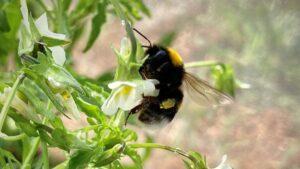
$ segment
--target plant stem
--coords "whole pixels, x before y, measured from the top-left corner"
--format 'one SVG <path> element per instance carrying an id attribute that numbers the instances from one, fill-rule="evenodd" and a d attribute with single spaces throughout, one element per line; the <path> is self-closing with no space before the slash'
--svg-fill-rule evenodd
<path id="1" fill-rule="evenodd" d="M 124 126 L 125 122 L 125 112 L 121 110 L 119 110 L 114 116 L 111 120 L 110 124 L 113 126 L 117 127 L 121 127 L 120 128 Z"/>
<path id="2" fill-rule="evenodd" d="M 18 88 L 22 81 L 25 77 L 25 76 L 23 73 L 19 75 L 15 82 L 7 99 L 1 111 L 0 118 L 0 133 L 2 130 L 2 128 L 5 120 L 11 103 L 15 95 Z"/>
<path id="3" fill-rule="evenodd" d="M 36 137 L 38 138 L 34 138 L 32 146 L 22 165 L 21 168 L 22 169 L 26 169 L 31 167 L 31 162 L 34 156 L 35 155 L 39 145 L 40 141 L 40 137 Z"/>
<path id="4" fill-rule="evenodd" d="M 43 169 L 49 169 L 49 163 L 48 154 L 48 150 L 47 143 L 43 141 L 41 141 L 42 151 L 42 155 L 43 165 Z"/>
<path id="5" fill-rule="evenodd" d="M 221 63 L 217 61 L 199 61 L 195 62 L 190 62 L 185 64 L 185 68 L 189 68 L 202 67 L 207 67 L 214 66 L 222 64 L 223 63 Z"/>
<path id="6" fill-rule="evenodd" d="M 190 159 L 193 160 L 189 154 L 182 150 L 178 148 L 170 147 L 171 146 L 162 145 L 154 143 L 133 143 L 135 144 L 131 144 L 127 145 L 130 146 L 132 148 L 155 148 L 167 150 L 180 155 Z"/>
<path id="7" fill-rule="evenodd" d="M 5 140 L 6 141 L 17 141 L 23 139 L 26 135 L 23 133 L 18 135 L 13 136 L 1 135 L 1 139 Z"/>

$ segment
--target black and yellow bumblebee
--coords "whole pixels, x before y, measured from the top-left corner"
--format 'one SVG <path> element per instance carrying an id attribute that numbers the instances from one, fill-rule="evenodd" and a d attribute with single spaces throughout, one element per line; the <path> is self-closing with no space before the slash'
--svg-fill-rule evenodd
<path id="1" fill-rule="evenodd" d="M 139 73 L 143 79 L 156 79 L 160 83 L 155 86 L 159 91 L 158 97 L 144 97 L 142 103 L 131 110 L 128 116 L 131 114 L 139 113 L 138 119 L 145 124 L 154 124 L 164 122 L 169 122 L 173 119 L 179 108 L 183 100 L 184 95 L 181 88 L 184 82 L 190 95 L 192 95 L 195 101 L 201 104 L 216 105 L 229 103 L 232 101 L 231 97 L 225 94 L 211 86 L 206 82 L 186 72 L 181 56 L 174 49 L 157 45 L 152 45 L 149 39 L 147 38 L 137 30 L 133 28 L 134 32 L 135 31 L 143 37 L 149 42 L 149 46 L 142 46 L 148 48 L 145 52 L 145 61 L 139 69 Z"/>

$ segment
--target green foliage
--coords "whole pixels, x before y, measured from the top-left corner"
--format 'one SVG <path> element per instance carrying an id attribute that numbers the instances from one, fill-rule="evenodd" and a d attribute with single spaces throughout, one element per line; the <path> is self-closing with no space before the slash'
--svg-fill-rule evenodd
<path id="1" fill-rule="evenodd" d="M 127 1 L 123 0 L 81 0 L 74 2 L 69 0 L 37 1 L 31 1 L 28 13 L 26 0 L 22 0 L 23 20 L 21 22 L 20 2 L 16 0 L 0 2 L 0 52 L 1 64 L 5 65 L 7 58 L 13 55 L 16 63 L 16 69 L 14 73 L 0 73 L 0 105 L 1 109 L 0 134 L 3 132 L 9 138 L 4 140 L 18 142 L 22 147 L 22 153 L 16 155 L 22 158 L 21 162 L 10 152 L 4 148 L 0 148 L 0 162 L 1 168 L 14 168 L 49 167 L 48 154 L 48 147 L 57 147 L 66 154 L 66 160 L 54 168 L 94 168 L 98 167 L 105 168 L 142 168 L 145 161 L 149 156 L 152 149 L 157 148 L 169 151 L 183 158 L 187 168 L 204 169 L 208 168 L 205 159 L 201 154 L 194 152 L 188 153 L 180 149 L 162 145 L 155 144 L 150 137 L 145 143 L 138 143 L 138 134 L 124 126 L 126 112 L 119 110 L 117 114 L 111 117 L 105 115 L 100 108 L 112 92 L 106 87 L 107 83 L 118 80 L 130 81 L 140 79 L 138 72 L 141 62 L 139 56 L 143 54 L 143 50 L 137 41 L 132 30 L 131 24 L 141 19 L 143 15 L 150 16 L 150 12 L 142 0 Z M 130 43 L 125 39 L 120 51 L 114 48 L 118 64 L 115 70 L 101 75 L 98 79 L 90 79 L 77 74 L 70 64 L 72 60 L 72 50 L 74 45 L 80 38 L 87 23 L 91 23 L 91 29 L 84 51 L 88 51 L 100 35 L 102 27 L 110 16 L 108 15 L 119 17 L 124 24 Z M 208 65 L 203 64 L 212 68 L 212 75 L 216 83 L 217 88 L 234 96 L 235 84 L 233 70 L 229 65 L 222 64 Z M 62 119 L 63 115 L 73 121 L 79 119 L 83 114 L 89 124 L 76 130 L 66 128 Z M 15 131 L 20 137 L 11 136 L 2 129 L 6 116 L 13 120 L 16 127 Z M 176 32 L 171 32 L 162 38 L 161 44 L 170 45 L 176 36 Z M 129 166 L 122 162 L 122 157 L 129 157 L 134 164 Z M 40 143 L 42 147 L 42 157 L 36 156 Z M 142 148 L 146 151 L 143 155 L 139 153 L 138 148 Z M 66 55 L 68 60 L 65 64 L 65 54 L 62 47 L 66 47 Z M 39 14 L 39 11 L 45 12 L 47 16 Z M 53 47 L 58 48 L 58 56 Z"/>
<path id="2" fill-rule="evenodd" d="M 84 51 L 86 51 L 90 48 L 91 48 L 96 39 L 99 35 L 100 34 L 102 25 L 106 22 L 106 9 L 107 5 L 105 1 L 104 1 L 97 3 L 97 12 L 95 16 L 93 17 L 92 22 L 92 28 L 91 32 L 89 36 L 89 39 L 85 48 Z"/>

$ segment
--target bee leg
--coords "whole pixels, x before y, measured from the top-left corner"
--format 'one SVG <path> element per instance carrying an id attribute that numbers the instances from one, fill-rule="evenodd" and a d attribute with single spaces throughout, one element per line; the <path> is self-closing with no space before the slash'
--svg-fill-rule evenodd
<path id="1" fill-rule="evenodd" d="M 143 107 L 143 103 L 139 105 L 138 105 L 132 109 L 130 111 L 126 117 L 125 122 L 125 127 L 130 116 L 131 115 L 136 113 L 142 109 Z"/>

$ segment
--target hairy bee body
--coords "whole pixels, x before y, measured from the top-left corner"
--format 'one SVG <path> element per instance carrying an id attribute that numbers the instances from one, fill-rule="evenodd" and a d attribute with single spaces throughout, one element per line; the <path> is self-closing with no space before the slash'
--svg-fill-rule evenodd
<path id="1" fill-rule="evenodd" d="M 183 80 L 185 71 L 183 65 L 181 58 L 177 52 L 172 49 L 154 45 L 149 48 L 146 53 L 147 58 L 141 67 L 140 66 L 139 72 L 143 79 L 156 79 L 160 82 L 155 86 L 160 91 L 157 97 L 145 97 L 142 104 L 134 109 L 133 113 L 139 112 L 139 120 L 146 124 L 150 124 L 159 123 L 163 121 L 171 121 L 174 117 L 178 110 L 182 102 L 183 98 L 183 93 L 181 87 Z"/>

